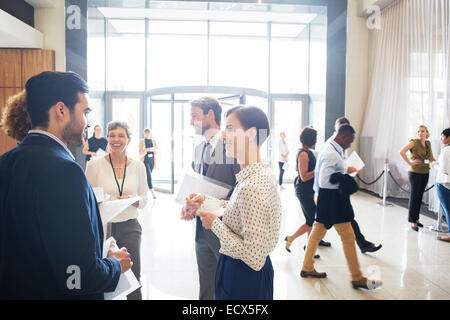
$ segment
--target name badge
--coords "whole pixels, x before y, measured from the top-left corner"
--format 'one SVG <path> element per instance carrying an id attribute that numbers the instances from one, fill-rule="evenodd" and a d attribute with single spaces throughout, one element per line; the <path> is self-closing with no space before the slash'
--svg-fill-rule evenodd
<path id="1" fill-rule="evenodd" d="M 429 164 L 430 162 L 431 161 L 427 159 L 425 160 L 424 161 L 425 164 Z"/>
<path id="2" fill-rule="evenodd" d="M 149 159 L 150 158 L 153 157 L 153 154 L 148 154 Z"/>

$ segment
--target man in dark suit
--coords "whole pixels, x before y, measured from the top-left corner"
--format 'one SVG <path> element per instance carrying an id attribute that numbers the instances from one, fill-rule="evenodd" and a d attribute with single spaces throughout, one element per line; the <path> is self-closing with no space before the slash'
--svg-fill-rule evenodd
<path id="1" fill-rule="evenodd" d="M 67 146 L 82 146 L 85 141 L 85 130 L 88 126 L 87 115 L 90 111 L 87 98 L 88 89 L 84 80 L 75 73 L 57 72 L 44 72 L 29 79 L 26 84 L 26 102 L 32 128 L 19 146 L 0 157 L 0 299 L 104 299 L 104 293 L 115 290 L 121 273 L 129 269 L 132 264 L 128 253 L 125 248 L 118 250 L 114 243 L 109 249 L 108 257 L 102 260 L 103 240 L 102 223 L 94 194 L 81 168 L 75 161 Z"/>
<path id="2" fill-rule="evenodd" d="M 222 109 L 219 103 L 216 99 L 208 97 L 204 97 L 191 102 L 191 125 L 195 127 L 196 134 L 200 134 L 204 137 L 204 141 L 195 147 L 193 166 L 194 171 L 212 179 L 233 187 L 236 183 L 236 179 L 235 175 L 240 171 L 240 167 L 235 160 L 226 156 L 225 146 L 221 136 L 220 126 Z M 215 300 L 215 274 L 219 257 L 220 242 L 216 235 L 211 231 L 203 228 L 201 220 L 198 216 L 196 219 L 196 228 L 195 245 L 200 285 L 199 300 Z M 185 208 L 183 208 L 182 216 L 186 221 L 193 218 L 185 214 Z"/>

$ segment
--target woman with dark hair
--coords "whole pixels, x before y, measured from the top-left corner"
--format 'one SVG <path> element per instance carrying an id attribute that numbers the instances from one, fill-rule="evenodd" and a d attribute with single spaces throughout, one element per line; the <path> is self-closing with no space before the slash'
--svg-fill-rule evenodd
<path id="1" fill-rule="evenodd" d="M 274 272 L 269 254 L 274 250 L 278 240 L 281 215 L 281 208 L 276 179 L 269 167 L 261 162 L 260 149 L 270 132 L 268 119 L 262 110 L 255 107 L 238 106 L 226 112 L 226 130 L 223 136 L 226 146 L 226 153 L 237 160 L 241 167 L 241 171 L 236 175 L 237 183 L 229 202 L 222 201 L 203 195 L 191 195 L 187 202 L 191 208 L 198 209 L 197 215 L 201 217 L 203 228 L 212 230 L 219 238 L 221 246 L 220 250 L 221 254 L 216 271 L 215 294 L 217 300 L 269 300 L 273 299 L 273 282 Z M 222 205 L 226 207 L 222 221 L 214 213 L 201 211 Z"/>
<path id="2" fill-rule="evenodd" d="M 295 187 L 296 195 L 300 202 L 301 207 L 306 220 L 305 224 L 301 225 L 294 234 L 285 238 L 286 244 L 285 248 L 289 252 L 291 252 L 290 247 L 293 241 L 305 233 L 310 234 L 315 219 L 316 211 L 316 205 L 314 201 L 314 192 L 313 188 L 315 171 L 316 159 L 311 149 L 314 149 L 317 141 L 317 131 L 309 126 L 302 129 L 299 139 L 303 147 L 298 150 L 297 159 L 297 167 L 298 175 L 295 180 Z M 320 258 L 318 254 L 313 257 Z"/>
<path id="3" fill-rule="evenodd" d="M 100 149 L 101 149 L 106 152 L 107 150 L 108 141 L 106 138 L 102 137 L 102 128 L 101 126 L 97 124 L 94 128 L 94 133 L 92 137 L 87 140 L 82 150 L 83 154 L 86 154 L 86 161 L 90 161 L 91 157 L 95 157 L 97 156 L 96 152 Z"/>
<path id="4" fill-rule="evenodd" d="M 418 231 L 419 227 L 424 227 L 419 221 L 421 204 L 424 192 L 428 182 L 429 177 L 430 163 L 435 161 L 432 151 L 430 142 L 428 139 L 430 135 L 426 126 L 420 125 L 417 132 L 418 138 L 416 139 L 411 139 L 407 145 L 401 149 L 400 154 L 403 159 L 410 167 L 408 174 L 411 193 L 409 201 L 409 214 L 408 221 L 412 224 L 411 227 L 414 231 Z M 411 162 L 406 155 L 407 151 L 411 152 Z"/>
<path id="5" fill-rule="evenodd" d="M 449 218 L 450 212 L 450 128 L 446 128 L 441 135 L 441 140 L 445 147 L 441 151 L 438 160 L 439 167 L 436 185 L 437 194 L 440 201 L 440 203 L 445 215 L 448 228 L 448 234 L 444 236 L 439 236 L 438 240 L 450 242 L 450 222 Z"/>
<path id="6" fill-rule="evenodd" d="M 147 181 L 148 187 L 152 193 L 153 199 L 157 199 L 156 198 L 153 188 L 152 177 L 152 172 L 156 167 L 156 158 L 157 146 L 156 142 L 152 137 L 152 133 L 150 129 L 146 128 L 144 131 L 144 139 L 141 140 L 139 146 L 139 153 L 142 158 L 141 160 L 144 164 L 146 169 L 147 177 Z"/>
<path id="7" fill-rule="evenodd" d="M 131 138 L 131 134 L 127 123 L 123 122 L 112 122 L 108 124 L 107 133 L 108 141 L 111 152 L 107 155 L 98 159 L 94 159 L 88 162 L 86 170 L 86 175 L 92 187 L 98 187 L 103 188 L 104 192 L 115 199 L 124 199 L 137 196 L 141 198 L 131 205 L 123 212 L 113 218 L 111 223 L 108 223 L 107 238 L 111 236 L 115 239 L 119 247 L 125 247 L 131 255 L 133 263 L 131 268 L 137 279 L 140 280 L 140 272 L 141 268 L 140 259 L 140 251 L 142 228 L 137 218 L 139 214 L 138 209 L 143 209 L 146 205 L 148 201 L 148 191 L 144 164 L 140 161 L 132 159 L 127 156 L 127 148 Z M 127 295 L 128 300 L 142 300 L 141 290 L 139 289 Z"/>

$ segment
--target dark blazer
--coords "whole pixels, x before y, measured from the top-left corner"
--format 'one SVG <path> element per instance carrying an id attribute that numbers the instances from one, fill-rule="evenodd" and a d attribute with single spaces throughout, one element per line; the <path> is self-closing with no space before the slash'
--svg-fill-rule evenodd
<path id="1" fill-rule="evenodd" d="M 350 195 L 356 193 L 359 189 L 359 188 L 356 182 L 350 175 L 337 172 L 330 176 L 330 183 L 335 184 L 339 183 L 339 187 L 338 189 L 341 194 L 346 195 Z"/>
<path id="2" fill-rule="evenodd" d="M 339 189 L 326 189 L 320 188 L 318 196 L 317 215 L 316 221 L 324 224 L 326 229 L 330 229 L 335 224 L 350 222 L 354 219 L 354 211 L 350 199 L 350 195 L 358 191 L 358 186 L 353 178 L 349 174 L 335 173 L 330 176 L 330 183 L 335 184 L 339 184 Z"/>
<path id="3" fill-rule="evenodd" d="M 222 182 L 232 187 L 232 189 L 228 197 L 230 197 L 236 183 L 236 175 L 240 170 L 240 166 L 234 158 L 227 157 L 226 154 L 225 145 L 222 139 L 220 139 L 217 144 L 211 155 L 211 162 L 206 173 L 206 177 Z M 194 171 L 201 174 L 202 158 L 202 154 L 205 143 L 205 141 L 195 147 L 194 154 L 194 160 L 192 164 Z M 207 230 L 203 228 L 199 217 L 197 217 L 196 240 L 198 240 L 206 234 L 216 237 L 211 230 Z"/>
<path id="4" fill-rule="evenodd" d="M 57 142 L 49 137 L 39 134 L 29 134 L 19 146 L 0 157 L 0 299 L 104 299 L 104 292 L 113 291 L 117 285 L 121 271 L 120 263 L 116 259 L 110 258 L 102 259 L 103 241 L 103 230 L 96 199 L 82 169 Z M 71 266 L 79 266 L 81 287 L 69 290 L 67 283 L 71 283 L 75 272 L 70 270 Z"/>

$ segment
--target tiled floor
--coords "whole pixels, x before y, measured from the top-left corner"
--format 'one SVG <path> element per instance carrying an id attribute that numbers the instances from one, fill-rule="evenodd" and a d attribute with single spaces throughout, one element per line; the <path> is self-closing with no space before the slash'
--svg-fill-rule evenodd
<path id="1" fill-rule="evenodd" d="M 327 272 L 329 278 L 317 280 L 300 278 L 299 274 L 304 253 L 305 235 L 297 239 L 292 246 L 290 255 L 284 248 L 284 237 L 294 232 L 305 221 L 298 202 L 295 197 L 292 185 L 287 185 L 285 190 L 281 192 L 283 207 L 282 223 L 278 246 L 271 255 L 275 273 L 274 288 L 274 299 L 292 299 L 297 300 L 328 299 L 450 299 L 450 244 L 441 242 L 436 239 L 437 233 L 424 229 L 414 233 L 407 221 L 407 210 L 396 206 L 387 208 L 377 207 L 378 199 L 364 193 L 359 193 L 352 197 L 356 218 L 364 235 L 370 241 L 383 244 L 383 248 L 375 254 L 362 254 L 357 248 L 360 265 L 364 274 L 383 280 L 384 286 L 372 292 L 351 289 L 349 274 L 339 238 L 335 230 L 331 229 L 324 239 L 332 243 L 332 248 L 318 248 L 321 258 L 316 261 L 316 270 Z M 143 295 L 145 299 L 198 299 L 198 279 L 194 246 L 195 223 L 180 220 L 180 206 L 173 201 L 173 196 L 159 193 L 158 197 L 152 205 L 151 213 L 141 217 L 143 230 L 142 253 L 142 275 Z M 427 217 L 421 217 L 421 221 L 426 227 L 435 222 Z"/>

